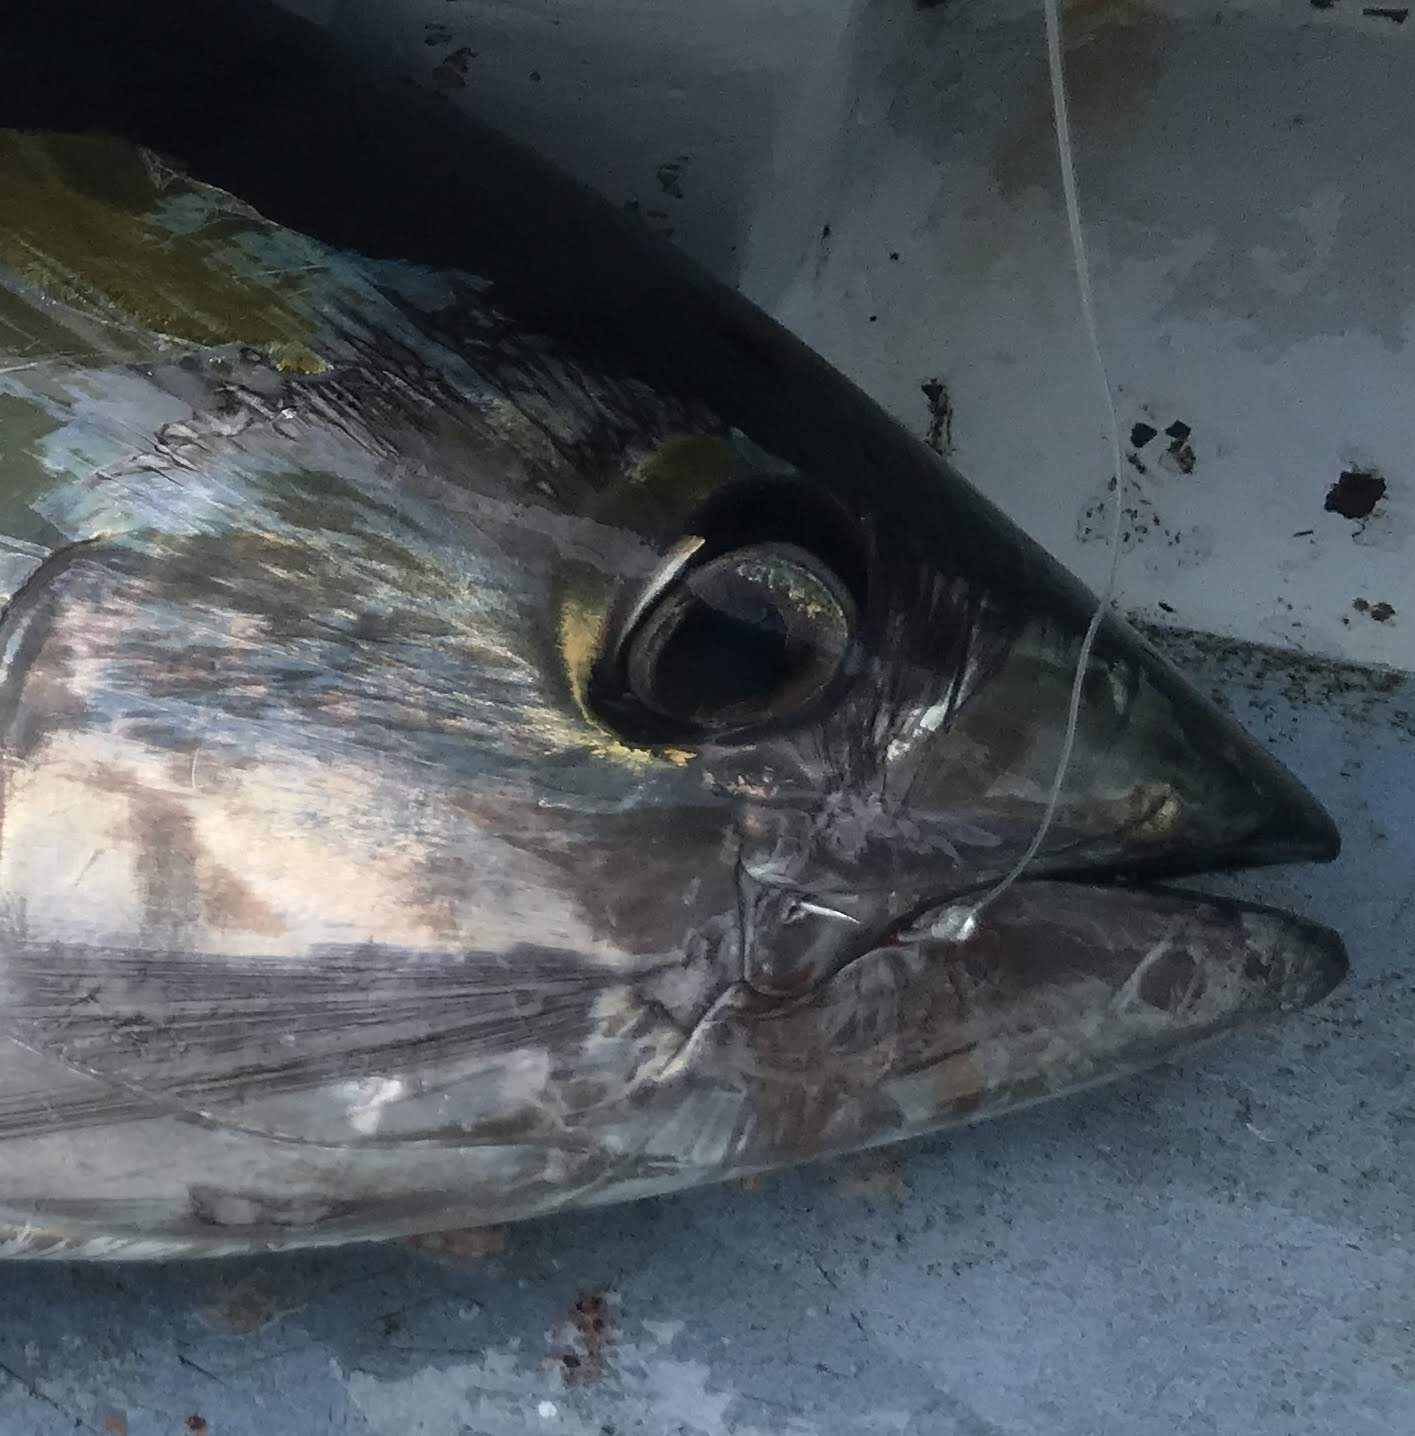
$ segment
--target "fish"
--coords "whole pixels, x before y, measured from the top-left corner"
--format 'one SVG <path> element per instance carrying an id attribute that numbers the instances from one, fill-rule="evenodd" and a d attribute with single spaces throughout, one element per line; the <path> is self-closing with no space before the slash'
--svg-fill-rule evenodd
<path id="1" fill-rule="evenodd" d="M 1298 916 L 1175 886 L 1186 875 L 1335 857 L 1339 834 L 1316 798 L 1117 615 L 1104 619 L 1082 686 L 1074 752 L 1046 840 L 1016 883 L 984 903 L 1038 831 L 1064 737 L 1073 675 L 1095 597 L 943 460 L 774 320 L 611 204 L 438 97 L 387 81 L 310 25 L 272 7 L 51 0 L 0 19 L 0 1254 L 105 1259 L 207 1256 L 415 1236 L 645 1198 L 934 1133 L 1110 1081 L 1324 997 L 1348 967 L 1339 936 Z"/>

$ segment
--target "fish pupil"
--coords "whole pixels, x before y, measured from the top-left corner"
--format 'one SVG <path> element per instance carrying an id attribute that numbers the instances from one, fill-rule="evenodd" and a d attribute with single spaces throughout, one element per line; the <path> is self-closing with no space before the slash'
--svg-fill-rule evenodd
<path id="1" fill-rule="evenodd" d="M 732 613 L 698 602 L 680 622 L 659 655 L 653 688 L 659 705 L 671 712 L 693 714 L 745 705 L 780 692 L 802 676 L 810 665 L 810 654 L 803 644 L 790 642 L 785 615 L 768 603 L 760 600 L 750 613 Z"/>
<path id="2" fill-rule="evenodd" d="M 829 687 L 840 670 L 853 628 L 854 602 L 833 573 L 807 552 L 791 545 L 756 544 L 725 552 L 680 576 L 628 638 L 626 678 L 635 699 L 660 716 L 716 731 L 789 718 L 803 711 Z"/>

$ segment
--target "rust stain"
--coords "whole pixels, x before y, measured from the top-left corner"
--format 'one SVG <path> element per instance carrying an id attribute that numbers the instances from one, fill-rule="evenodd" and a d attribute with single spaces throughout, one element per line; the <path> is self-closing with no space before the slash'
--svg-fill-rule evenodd
<path id="1" fill-rule="evenodd" d="M 1079 131 L 1114 130 L 1147 107 L 1159 72 L 1159 58 L 1169 21 L 1137 0 L 1073 0 L 1063 14 L 1068 90 L 1074 127 Z M 1044 57 L 1038 57 L 1030 76 L 1018 83 L 1026 98 L 1019 103 L 1020 117 L 1010 136 L 994 151 L 993 170 L 1001 195 L 1010 199 L 1032 187 L 1050 187 L 1056 180 L 1057 166 L 1051 98 Z"/>
<path id="2" fill-rule="evenodd" d="M 508 1235 L 505 1227 L 491 1227 L 462 1229 L 416 1236 L 406 1239 L 405 1245 L 416 1250 L 459 1259 L 486 1259 L 502 1255 L 508 1248 Z"/>
<path id="3" fill-rule="evenodd" d="M 129 1436 L 129 1427 L 125 1415 L 121 1412 L 114 1410 L 110 1410 L 103 1415 L 100 1427 L 105 1436 Z"/>
<path id="4" fill-rule="evenodd" d="M 201 1313 L 206 1322 L 214 1328 L 237 1335 L 250 1335 L 260 1330 L 285 1312 L 269 1289 L 260 1281 L 252 1278 L 240 1282 L 222 1294 L 221 1299 Z"/>
<path id="5" fill-rule="evenodd" d="M 845 1194 L 855 1197 L 874 1200 L 887 1198 L 898 1199 L 904 1195 L 905 1188 L 898 1159 L 891 1157 L 868 1157 L 850 1161 L 835 1181 Z"/>
<path id="6" fill-rule="evenodd" d="M 571 1323 L 578 1339 L 578 1348 L 563 1352 L 558 1360 L 567 1385 L 591 1384 L 605 1373 L 608 1351 L 614 1339 L 608 1306 L 604 1291 L 593 1291 L 582 1295 L 575 1301 L 571 1316 Z"/>

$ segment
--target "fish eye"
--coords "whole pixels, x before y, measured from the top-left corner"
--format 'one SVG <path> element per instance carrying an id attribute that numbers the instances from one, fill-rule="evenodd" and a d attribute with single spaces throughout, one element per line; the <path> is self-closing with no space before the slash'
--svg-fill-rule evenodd
<path id="1" fill-rule="evenodd" d="M 837 692 L 847 675 L 860 624 L 863 559 L 842 536 L 844 529 L 811 503 L 783 506 L 780 495 L 757 490 L 743 502 L 710 505 L 696 516 L 695 531 L 672 546 L 651 581 L 620 610 L 616 637 L 592 681 L 589 696 L 605 719 L 633 741 L 677 742 L 745 735 L 804 721 Z"/>
<path id="2" fill-rule="evenodd" d="M 631 693 L 648 709 L 668 719 L 707 729 L 728 729 L 786 720 L 804 712 L 833 684 L 842 666 L 856 624 L 853 599 L 838 578 L 808 552 L 787 544 L 757 544 L 734 549 L 688 571 L 660 596 L 626 639 L 626 675 Z"/>

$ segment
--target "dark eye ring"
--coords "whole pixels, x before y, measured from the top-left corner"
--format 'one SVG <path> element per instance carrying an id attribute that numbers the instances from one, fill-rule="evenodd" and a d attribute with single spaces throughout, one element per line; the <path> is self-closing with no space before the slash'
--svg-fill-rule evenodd
<path id="1" fill-rule="evenodd" d="M 736 548 L 687 570 L 660 595 L 624 639 L 625 674 L 629 689 L 644 707 L 667 718 L 705 729 L 736 729 L 783 721 L 800 715 L 834 685 L 844 662 L 857 624 L 854 601 L 846 588 L 828 568 L 805 550 L 784 543 L 758 543 Z"/>
<path id="2" fill-rule="evenodd" d="M 846 671 L 859 620 L 856 598 L 832 568 L 810 551 L 785 541 L 748 542 L 703 556 L 702 545 L 690 539 L 676 546 L 659 574 L 632 609 L 592 688 L 603 716 L 633 741 L 684 741 L 778 728 L 804 719 L 836 690 Z"/>

